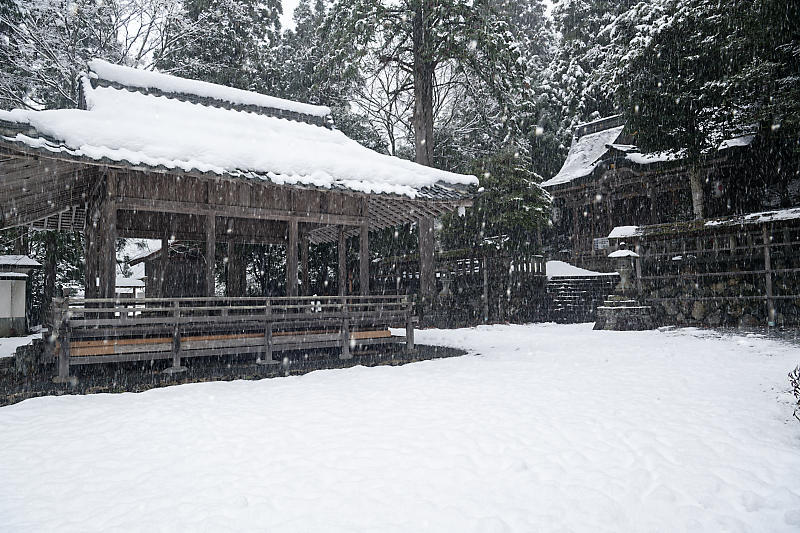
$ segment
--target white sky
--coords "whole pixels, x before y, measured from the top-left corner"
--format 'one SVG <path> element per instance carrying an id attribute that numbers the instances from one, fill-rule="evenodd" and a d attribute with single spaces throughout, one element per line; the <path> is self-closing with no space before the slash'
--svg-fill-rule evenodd
<path id="1" fill-rule="evenodd" d="M 294 27 L 293 14 L 294 10 L 297 5 L 299 0 L 282 0 L 283 13 L 281 19 L 282 28 L 286 29 L 290 29 Z M 552 9 L 553 0 L 545 0 L 546 8 L 548 15 Z"/>

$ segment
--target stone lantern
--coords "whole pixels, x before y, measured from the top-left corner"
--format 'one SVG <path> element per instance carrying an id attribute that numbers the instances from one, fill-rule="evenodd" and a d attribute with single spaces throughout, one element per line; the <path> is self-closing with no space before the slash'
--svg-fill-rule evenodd
<path id="1" fill-rule="evenodd" d="M 597 308 L 597 315 L 594 330 L 640 330 L 653 329 L 655 325 L 651 315 L 651 307 L 642 305 L 637 300 L 637 286 L 633 279 L 634 269 L 634 261 L 638 259 L 639 255 L 631 250 L 625 249 L 623 244 L 623 248 L 610 253 L 608 257 L 613 259 L 615 267 L 620 276 L 620 281 L 615 288 L 615 293 L 611 295 L 605 300 L 604 305 Z"/>

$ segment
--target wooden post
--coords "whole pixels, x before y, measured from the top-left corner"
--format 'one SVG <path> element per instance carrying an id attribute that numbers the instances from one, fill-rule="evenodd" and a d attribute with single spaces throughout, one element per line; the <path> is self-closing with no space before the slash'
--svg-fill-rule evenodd
<path id="1" fill-rule="evenodd" d="M 268 298 L 265 305 L 264 345 L 264 357 L 256 359 L 256 363 L 263 365 L 278 364 L 278 361 L 273 359 L 273 322 L 271 316 L 271 304 Z"/>
<path id="2" fill-rule="evenodd" d="M 367 296 L 370 294 L 369 287 L 369 245 L 368 226 L 365 221 L 360 227 L 359 252 L 359 263 L 360 269 L 359 273 L 360 293 L 363 296 Z"/>
<path id="3" fill-rule="evenodd" d="M 170 374 L 180 373 L 186 371 L 186 367 L 181 365 L 181 344 L 180 325 L 179 321 L 180 317 L 180 305 L 178 301 L 174 301 L 173 304 L 173 318 L 174 322 L 173 326 L 172 347 L 172 366 L 164 370 L 163 373 Z"/>
<path id="4" fill-rule="evenodd" d="M 346 297 L 342 296 L 341 301 L 342 321 L 341 332 L 341 350 L 340 359 L 351 359 L 352 355 L 350 351 L 350 335 L 349 318 Z"/>
<path id="5" fill-rule="evenodd" d="M 434 229 L 433 218 L 422 218 L 418 220 L 419 237 L 418 235 L 419 247 L 419 257 L 420 293 L 422 297 L 423 305 L 428 305 L 432 304 L 435 294 L 436 287 L 435 282 L 434 249 Z"/>
<path id="6" fill-rule="evenodd" d="M 642 268 L 641 263 L 643 259 L 643 250 L 637 241 L 634 247 L 635 254 L 636 252 L 641 257 L 635 258 L 634 257 L 636 278 L 637 294 L 640 299 L 642 296 Z"/>
<path id="7" fill-rule="evenodd" d="M 70 381 L 69 371 L 70 343 L 70 333 L 68 319 L 69 301 L 67 297 L 61 301 L 55 300 L 59 306 L 58 319 L 57 324 L 54 324 L 54 329 L 59 332 L 58 339 L 60 343 L 60 347 L 58 355 L 58 375 L 52 380 L 56 383 L 66 383 Z"/>
<path id="8" fill-rule="evenodd" d="M 766 223 L 762 227 L 762 234 L 764 246 L 765 278 L 765 288 L 768 318 L 767 323 L 768 327 L 774 327 L 776 324 L 776 315 L 775 302 L 773 298 L 772 275 L 770 251 L 770 238 L 768 229 Z"/>
<path id="9" fill-rule="evenodd" d="M 301 263 L 301 280 L 302 282 L 301 293 L 306 296 L 311 296 L 309 267 L 309 240 L 308 235 L 304 234 L 301 239 L 300 261 Z"/>
<path id="10" fill-rule="evenodd" d="M 487 258 L 484 254 L 482 261 L 483 292 L 482 296 L 483 304 L 483 319 L 484 323 L 488 323 L 489 319 L 489 287 L 488 264 Z"/>
<path id="11" fill-rule="evenodd" d="M 406 296 L 404 300 L 406 304 L 406 352 L 409 353 L 413 352 L 415 348 L 414 335 L 414 326 L 413 321 L 414 317 L 413 310 L 413 302 Z"/>
<path id="12" fill-rule="evenodd" d="M 166 297 L 165 292 L 165 283 L 168 265 L 169 263 L 169 239 L 166 235 L 161 238 L 161 248 L 159 258 L 159 275 L 157 281 L 157 293 L 154 297 L 162 298 Z"/>
<path id="13" fill-rule="evenodd" d="M 97 290 L 97 296 L 101 298 L 113 298 L 115 294 L 116 270 L 116 243 L 115 218 L 116 210 L 112 201 L 106 201 L 101 209 L 101 215 L 99 223 L 99 227 L 104 229 L 100 238 L 97 263 L 98 267 L 99 286 Z"/>
<path id="14" fill-rule="evenodd" d="M 206 295 L 212 297 L 216 295 L 215 286 L 215 269 L 216 247 L 216 218 L 214 214 L 208 214 L 206 218 Z"/>
<path id="15" fill-rule="evenodd" d="M 298 220 L 294 218 L 289 220 L 288 225 L 287 257 L 286 261 L 287 289 L 287 296 L 294 297 L 298 296 Z"/>
<path id="16" fill-rule="evenodd" d="M 95 210 L 91 209 L 87 214 L 86 218 L 84 257 L 85 262 L 84 293 L 86 298 L 97 298 L 98 259 L 99 240 L 97 229 L 99 215 Z"/>
<path id="17" fill-rule="evenodd" d="M 346 295 L 346 240 L 343 226 L 340 226 L 339 229 L 337 250 L 338 260 L 338 277 L 337 281 L 338 287 L 338 293 L 340 297 Z"/>
<path id="18" fill-rule="evenodd" d="M 575 266 L 579 264 L 578 259 L 579 255 L 580 239 L 579 209 L 576 205 L 573 209 L 573 258 L 575 262 Z"/>

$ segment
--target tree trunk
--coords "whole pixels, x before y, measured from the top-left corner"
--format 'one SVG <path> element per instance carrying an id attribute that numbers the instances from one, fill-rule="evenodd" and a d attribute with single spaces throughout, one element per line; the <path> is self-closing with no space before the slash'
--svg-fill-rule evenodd
<path id="1" fill-rule="evenodd" d="M 698 164 L 694 163 L 690 165 L 689 174 L 691 189 L 693 211 L 695 219 L 703 219 L 705 215 L 704 206 L 704 186 L 702 173 Z"/>
<path id="2" fill-rule="evenodd" d="M 433 144 L 433 84 L 435 64 L 427 56 L 427 42 L 430 38 L 426 26 L 425 17 L 431 10 L 431 0 L 418 0 L 415 2 L 412 40 L 413 44 L 414 68 L 414 92 L 415 104 L 413 118 L 413 123 L 415 139 L 415 159 L 417 163 L 430 166 L 432 162 Z"/>

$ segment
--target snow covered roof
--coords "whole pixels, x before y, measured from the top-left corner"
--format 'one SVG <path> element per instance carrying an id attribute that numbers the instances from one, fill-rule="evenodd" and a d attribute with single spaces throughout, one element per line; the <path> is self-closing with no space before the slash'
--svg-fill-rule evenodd
<path id="1" fill-rule="evenodd" d="M 9 267 L 14 268 L 37 268 L 43 266 L 39 262 L 25 255 L 0 255 L 0 267 L 7 268 Z"/>
<path id="2" fill-rule="evenodd" d="M 6 272 L 0 271 L 0 279 L 27 279 L 28 275 L 24 273 L 14 272 Z"/>
<path id="3" fill-rule="evenodd" d="M 612 229 L 607 238 L 621 238 L 630 237 L 638 235 L 639 226 L 619 226 Z"/>
<path id="4" fill-rule="evenodd" d="M 541 184 L 547 188 L 565 184 L 586 176 L 590 175 L 606 156 L 608 152 L 616 152 L 618 156 L 634 164 L 644 166 L 659 163 L 666 163 L 678 161 L 685 157 L 685 150 L 671 150 L 647 153 L 642 153 L 636 145 L 620 143 L 618 141 L 624 128 L 624 118 L 619 114 L 580 125 L 576 129 L 572 144 L 564 164 L 557 175 Z M 756 135 L 748 134 L 722 141 L 718 147 L 718 152 L 735 147 L 750 146 Z"/>
<path id="5" fill-rule="evenodd" d="M 0 139 L 42 152 L 95 163 L 208 173 L 264 180 L 279 184 L 345 189 L 367 193 L 396 194 L 414 198 L 456 199 L 464 194 L 463 187 L 478 184 L 477 178 L 428 167 L 370 150 L 338 131 L 313 124 L 234 108 L 218 107 L 202 102 L 174 98 L 172 90 L 232 101 L 284 107 L 311 113 L 322 113 L 327 110 L 221 86 L 92 61 L 92 74 L 82 79 L 83 95 L 86 109 L 68 109 L 37 111 L 24 110 L 0 111 Z M 128 90 L 128 86 L 158 86 L 160 92 L 143 92 Z M 113 82 L 128 85 L 120 86 L 99 83 L 101 73 Z"/>
<path id="6" fill-rule="evenodd" d="M 552 178 L 542 183 L 542 187 L 551 187 L 570 182 L 578 178 L 586 176 L 592 173 L 600 160 L 607 152 L 607 145 L 615 143 L 621 134 L 624 126 L 618 126 L 587 134 L 575 139 L 572 144 L 565 162 L 559 172 Z"/>
<path id="7" fill-rule="evenodd" d="M 784 209 L 759 212 L 742 215 L 723 217 L 715 219 L 642 226 L 619 226 L 612 229 L 608 236 L 609 239 L 619 239 L 671 233 L 678 231 L 700 231 L 706 229 L 732 227 L 789 221 L 794 220 L 800 220 L 800 207 L 795 207 Z"/>
<path id="8" fill-rule="evenodd" d="M 164 94 L 201 97 L 236 105 L 252 106 L 287 111 L 317 117 L 325 117 L 331 114 L 330 107 L 302 103 L 202 81 L 188 79 L 161 73 L 132 68 L 114 64 L 99 59 L 95 59 L 89 62 L 89 79 L 110 82 L 129 88 L 145 89 L 150 93 L 158 92 Z"/>
<path id="9" fill-rule="evenodd" d="M 610 258 L 616 258 L 631 257 L 638 258 L 639 254 L 631 250 L 624 249 L 620 249 L 612 252 L 607 256 Z"/>

